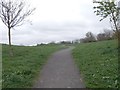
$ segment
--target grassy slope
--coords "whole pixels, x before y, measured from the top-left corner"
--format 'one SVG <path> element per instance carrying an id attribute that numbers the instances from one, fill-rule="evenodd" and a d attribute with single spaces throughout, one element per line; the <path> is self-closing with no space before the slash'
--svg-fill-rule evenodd
<path id="1" fill-rule="evenodd" d="M 12 58 L 10 58 L 8 53 L 9 47 L 7 45 L 3 45 L 2 47 L 3 51 L 2 50 L 3 55 L 2 58 L 3 68 L 2 66 L 3 72 L 2 74 L 3 78 L 3 88 L 21 88 L 26 87 L 24 88 L 31 87 L 33 85 L 34 81 L 34 80 L 39 73 L 41 68 L 46 61 L 47 59 L 50 55 L 52 53 L 61 48 L 62 48 L 61 46 L 57 45 L 51 45 L 41 46 L 33 47 L 17 46 L 13 46 L 14 53 L 14 57 Z"/>
<path id="2" fill-rule="evenodd" d="M 117 82 L 118 76 L 118 59 L 117 42 L 115 40 L 112 40 L 108 41 L 104 41 L 91 43 L 81 44 L 77 45 L 75 49 L 73 51 L 73 55 L 83 77 L 85 82 L 86 87 L 89 88 L 114 88 L 118 87 L 118 80 Z"/>

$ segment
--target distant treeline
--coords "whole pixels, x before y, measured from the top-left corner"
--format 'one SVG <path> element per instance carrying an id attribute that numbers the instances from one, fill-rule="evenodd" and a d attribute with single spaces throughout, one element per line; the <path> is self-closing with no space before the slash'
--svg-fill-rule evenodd
<path id="1" fill-rule="evenodd" d="M 95 36 L 92 32 L 88 32 L 87 31 L 86 36 L 85 38 L 81 38 L 80 41 L 82 43 L 93 42 L 106 40 L 110 40 L 115 39 L 117 34 L 115 34 L 117 33 L 112 30 L 105 29 L 103 32 L 104 33 L 100 33 L 96 35 Z"/>
<path id="2" fill-rule="evenodd" d="M 84 38 L 78 39 L 71 41 L 61 41 L 57 43 L 53 41 L 47 44 L 53 45 L 56 44 L 71 44 L 82 43 L 95 42 L 99 41 L 108 40 L 116 39 L 117 35 L 116 32 L 112 31 L 114 30 L 105 29 L 105 31 L 104 29 L 102 33 L 99 33 L 96 35 L 91 32 L 87 32 L 85 37 Z M 37 46 L 42 45 L 47 45 L 43 43 L 40 44 L 37 44 Z"/>

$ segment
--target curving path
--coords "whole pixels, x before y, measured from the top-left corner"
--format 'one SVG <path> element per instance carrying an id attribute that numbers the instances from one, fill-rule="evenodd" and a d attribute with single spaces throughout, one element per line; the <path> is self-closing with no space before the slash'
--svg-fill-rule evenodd
<path id="1" fill-rule="evenodd" d="M 71 48 L 64 49 L 57 52 L 52 55 L 49 59 L 46 65 L 45 65 L 40 73 L 40 75 L 38 81 L 35 83 L 34 88 L 85 88 L 82 78 L 80 76 L 79 70 L 77 68 L 74 63 L 71 53 L 71 50 L 75 47 L 69 47 Z"/>

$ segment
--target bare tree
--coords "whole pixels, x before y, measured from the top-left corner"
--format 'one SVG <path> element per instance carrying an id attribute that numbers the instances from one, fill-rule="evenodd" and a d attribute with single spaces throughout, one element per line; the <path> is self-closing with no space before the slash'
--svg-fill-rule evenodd
<path id="1" fill-rule="evenodd" d="M 100 41 L 106 40 L 106 36 L 105 33 L 99 33 L 97 36 L 97 40 Z"/>
<path id="2" fill-rule="evenodd" d="M 95 35 L 91 32 L 87 32 L 86 34 L 86 38 L 89 42 L 93 42 L 96 41 Z"/>
<path id="3" fill-rule="evenodd" d="M 29 10 L 29 6 L 26 8 L 25 9 L 26 5 L 25 2 L 18 0 L 1 0 L 0 3 L 0 17 L 3 23 L 7 26 L 8 30 L 9 41 L 10 51 L 10 55 L 13 56 L 13 53 L 11 45 L 11 29 L 17 26 L 18 26 L 22 25 L 26 17 L 28 17 L 31 13 L 32 15 L 32 13 L 35 9 L 36 8 L 30 9 Z"/>
<path id="4" fill-rule="evenodd" d="M 112 31 L 114 30 L 104 29 L 104 33 L 106 37 L 107 40 L 113 39 L 113 37 L 114 31 Z"/>

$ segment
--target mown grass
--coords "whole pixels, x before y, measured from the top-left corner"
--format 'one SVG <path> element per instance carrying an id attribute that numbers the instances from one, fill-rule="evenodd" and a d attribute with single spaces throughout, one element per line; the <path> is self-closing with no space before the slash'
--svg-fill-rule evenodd
<path id="1" fill-rule="evenodd" d="M 52 53 L 59 49 L 63 48 L 62 46 L 58 45 L 51 45 L 35 46 L 30 46 L 32 47 L 26 46 L 13 46 L 14 53 L 14 57 L 9 57 L 9 46 L 5 45 L 2 45 L 2 66 L 3 64 L 2 71 L 3 69 L 2 76 L 2 80 L 3 78 L 2 83 L 2 88 L 28 88 L 32 87 L 32 86 L 37 78 L 37 77 L 39 74 L 40 70 L 45 63 L 46 63 L 47 59 L 51 54 Z"/>
<path id="2" fill-rule="evenodd" d="M 108 40 L 110 41 L 105 41 L 89 43 L 81 44 L 77 45 L 75 49 L 73 51 L 73 57 L 75 58 L 76 64 L 77 64 L 80 71 L 84 80 L 85 84 L 87 88 L 118 88 L 118 52 L 117 41 L 115 40 Z"/>

